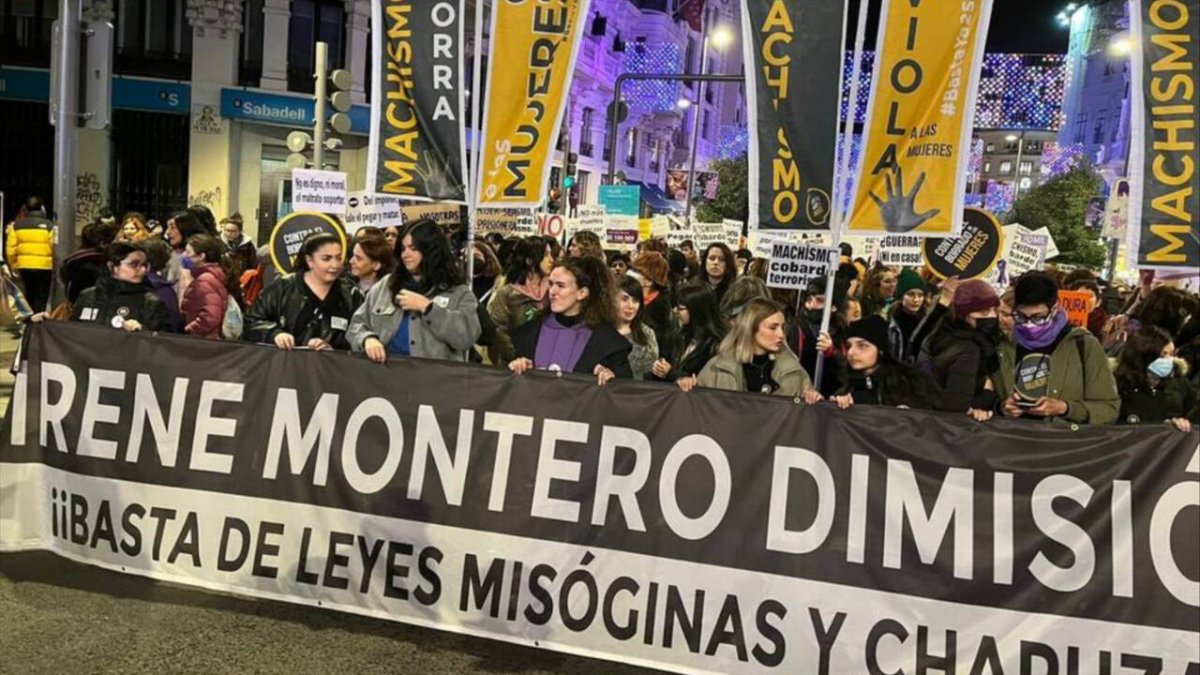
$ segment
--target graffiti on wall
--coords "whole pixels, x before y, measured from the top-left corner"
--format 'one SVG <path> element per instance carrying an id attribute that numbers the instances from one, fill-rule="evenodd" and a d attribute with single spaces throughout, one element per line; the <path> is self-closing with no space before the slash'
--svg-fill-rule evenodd
<path id="1" fill-rule="evenodd" d="M 217 186 L 209 190 L 202 190 L 189 195 L 188 205 L 202 205 L 207 207 L 211 210 L 215 210 L 217 206 L 222 203 L 222 192 L 221 187 Z"/>
<path id="2" fill-rule="evenodd" d="M 104 200 L 100 182 L 98 176 L 93 172 L 86 172 L 77 175 L 76 194 L 76 220 L 82 222 L 89 222 L 97 218 L 104 205 Z"/>

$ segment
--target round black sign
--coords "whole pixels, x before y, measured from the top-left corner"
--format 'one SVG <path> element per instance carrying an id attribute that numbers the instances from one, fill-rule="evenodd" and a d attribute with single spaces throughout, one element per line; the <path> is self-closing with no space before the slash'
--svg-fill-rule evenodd
<path id="1" fill-rule="evenodd" d="M 999 260 L 1004 250 L 1004 235 L 1001 223 L 991 214 L 978 208 L 965 208 L 963 216 L 963 224 L 959 236 L 951 238 L 925 238 L 922 244 L 922 256 L 926 264 L 938 278 L 944 279 L 955 276 L 962 280 L 982 278 L 991 272 Z"/>
<path id="2" fill-rule="evenodd" d="M 1049 387 L 1050 363 L 1050 356 L 1046 354 L 1035 353 L 1025 356 L 1017 365 L 1014 386 L 1016 392 L 1020 398 L 1026 401 L 1035 401 L 1047 395 Z"/>
<path id="3" fill-rule="evenodd" d="M 269 246 L 274 267 L 282 274 L 292 273 L 295 257 L 300 251 L 306 238 L 317 233 L 330 233 L 338 237 L 345 252 L 346 244 L 346 237 L 344 229 L 338 221 L 330 215 L 312 212 L 295 212 L 279 220 L 272 231 L 269 241 Z"/>

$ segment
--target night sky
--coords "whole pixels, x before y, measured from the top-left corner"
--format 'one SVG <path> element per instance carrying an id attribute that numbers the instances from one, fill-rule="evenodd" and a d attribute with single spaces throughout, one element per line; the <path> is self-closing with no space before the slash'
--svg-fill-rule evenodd
<path id="1" fill-rule="evenodd" d="M 1068 45 L 1068 30 L 1058 25 L 1055 15 L 1066 7 L 1069 0 L 993 0 L 986 51 L 1005 53 L 1065 53 Z M 880 9 L 880 0 L 861 0 L 871 4 L 871 16 L 868 21 L 866 43 L 867 49 L 872 49 L 878 25 L 876 17 Z M 850 9 L 847 25 L 847 50 L 852 48 L 856 25 L 858 0 L 850 0 Z"/>

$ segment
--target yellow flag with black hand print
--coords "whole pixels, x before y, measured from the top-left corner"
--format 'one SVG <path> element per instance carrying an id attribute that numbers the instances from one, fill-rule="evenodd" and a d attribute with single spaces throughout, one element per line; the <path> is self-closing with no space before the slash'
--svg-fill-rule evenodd
<path id="1" fill-rule="evenodd" d="M 992 0 L 959 0 L 950 3 L 933 0 L 884 0 L 875 65 L 855 192 L 846 221 L 848 231 L 857 234 L 903 234 L 942 237 L 957 234 L 961 226 L 966 175 L 979 74 Z"/>

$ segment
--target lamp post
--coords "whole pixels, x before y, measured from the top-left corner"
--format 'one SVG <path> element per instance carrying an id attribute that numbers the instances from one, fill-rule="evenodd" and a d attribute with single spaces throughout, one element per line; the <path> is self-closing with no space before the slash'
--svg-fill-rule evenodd
<path id="1" fill-rule="evenodd" d="M 697 83 L 696 94 L 696 105 L 693 114 L 693 124 L 691 144 L 691 153 L 689 169 L 687 176 L 687 186 L 685 206 L 685 219 L 689 228 L 692 222 L 692 204 L 701 120 L 704 108 L 704 95 L 705 81 L 701 80 Z M 709 12 L 705 10 L 699 74 L 704 75 L 707 67 L 707 56 L 710 40 L 717 49 L 722 49 L 732 41 L 732 34 L 727 28 L 721 27 L 716 29 L 710 37 L 709 32 Z"/>

